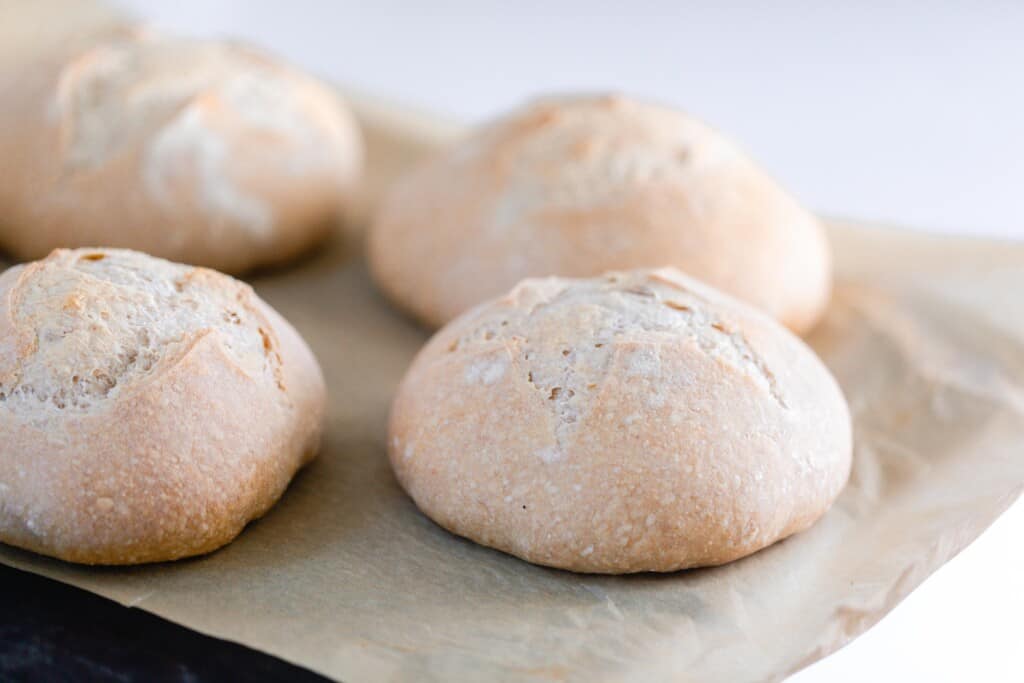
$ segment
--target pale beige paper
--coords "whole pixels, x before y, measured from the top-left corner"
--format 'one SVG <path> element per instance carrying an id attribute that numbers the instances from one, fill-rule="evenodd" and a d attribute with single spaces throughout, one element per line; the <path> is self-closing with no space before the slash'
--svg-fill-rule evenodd
<path id="1" fill-rule="evenodd" d="M 22 61 L 48 48 L 58 45 L 70 35 L 101 29 L 118 21 L 123 15 L 107 4 L 98 0 L 0 0 L 0 67 L 6 69 L 15 67 Z"/>
<path id="2" fill-rule="evenodd" d="M 304 334 L 322 362 L 331 391 L 327 437 L 320 458 L 297 478 L 279 505 L 231 545 L 208 558 L 124 570 L 75 567 L 0 545 L 0 562 L 65 581 L 219 637 L 234 640 L 346 681 L 557 680 L 775 681 L 829 653 L 869 627 L 946 560 L 972 540 L 1021 493 L 1024 475 L 1024 246 L 929 237 L 832 223 L 830 234 L 838 257 L 838 286 L 827 319 L 810 340 L 843 384 L 855 416 L 857 445 L 853 477 L 835 508 L 814 528 L 764 552 L 722 568 L 665 575 L 594 577 L 543 569 L 453 537 L 422 517 L 394 483 L 384 452 L 386 410 L 394 387 L 427 334 L 392 309 L 373 291 L 353 237 L 294 269 L 261 277 L 253 283 Z M 359 109 L 368 132 L 373 191 L 361 216 L 393 174 L 458 131 L 457 127 L 360 97 Z"/>

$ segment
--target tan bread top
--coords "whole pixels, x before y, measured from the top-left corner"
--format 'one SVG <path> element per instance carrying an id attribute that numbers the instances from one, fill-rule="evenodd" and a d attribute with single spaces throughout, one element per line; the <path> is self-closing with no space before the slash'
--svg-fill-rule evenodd
<path id="1" fill-rule="evenodd" d="M 280 374 L 280 357 L 266 350 L 274 346 L 271 327 L 255 306 L 255 297 L 250 288 L 214 272 L 136 256 L 132 252 L 107 250 L 90 252 L 60 250 L 43 261 L 9 271 L 3 278 L 14 281 L 6 296 L 0 364 L 0 400 L 14 414 L 39 417 L 59 411 L 94 412 L 110 408 L 107 402 L 177 362 L 201 335 L 214 334 L 230 362 L 250 377 Z"/>
<path id="2" fill-rule="evenodd" d="M 811 350 L 770 318 L 676 271 L 618 273 L 586 280 L 527 280 L 504 297 L 478 307 L 442 329 L 420 353 L 398 391 L 392 412 L 390 454 L 400 481 L 423 511 L 448 529 L 535 562 L 580 571 L 612 572 L 659 571 L 726 562 L 754 551 L 806 527 L 823 514 L 845 483 L 851 463 L 850 417 L 838 385 Z"/>
<path id="3" fill-rule="evenodd" d="M 387 292 L 428 323 L 441 324 L 480 301 L 500 294 L 525 277 L 552 275 L 586 277 L 610 270 L 673 265 L 773 314 L 795 330 L 804 331 L 816 320 L 829 296 L 830 261 L 821 226 L 728 139 L 681 112 L 616 96 L 542 99 L 482 128 L 400 180 L 382 209 L 369 240 L 370 258 L 377 278 Z"/>
<path id="4" fill-rule="evenodd" d="M 117 564 L 164 560 L 207 552 L 231 540 L 248 521 L 263 514 L 281 494 L 294 472 L 315 455 L 324 414 L 325 388 L 316 360 L 291 326 L 256 297 L 249 286 L 213 271 L 174 264 L 128 250 L 57 250 L 45 260 L 9 269 L 0 278 L 0 454 L 0 541 L 78 562 Z"/>
<path id="5" fill-rule="evenodd" d="M 118 27 L 39 56 L 22 74 L 8 74 L 3 84 L 18 96 L 0 108 L 0 147 L 19 161 L 9 189 L 0 193 L 7 220 L 0 235 L 20 257 L 40 257 L 52 246 L 83 246 L 83 242 L 132 247 L 175 259 L 234 271 L 273 262 L 308 246 L 338 219 L 344 204 L 352 198 L 361 168 L 361 141 L 353 119 L 335 95 L 312 79 L 242 44 L 169 37 L 144 27 Z"/>
<path id="6" fill-rule="evenodd" d="M 50 114 L 60 127 L 64 165 L 69 170 L 98 167 L 131 146 L 145 146 L 143 174 L 144 188 L 159 202 L 174 202 L 173 185 L 182 181 L 183 164 L 194 164 L 199 176 L 193 180 L 202 206 L 214 216 L 222 215 L 257 233 L 269 231 L 273 221 L 272 209 L 265 201 L 242 188 L 232 174 L 226 154 L 230 146 L 242 143 L 254 131 L 292 149 L 286 174 L 302 174 L 343 162 L 354 165 L 359 159 L 335 154 L 335 147 L 347 134 L 333 102 L 319 96 L 293 75 L 259 53 L 236 44 L 166 38 L 141 30 L 92 48 L 67 64 L 60 74 Z M 228 117 L 237 127 L 222 127 Z"/>

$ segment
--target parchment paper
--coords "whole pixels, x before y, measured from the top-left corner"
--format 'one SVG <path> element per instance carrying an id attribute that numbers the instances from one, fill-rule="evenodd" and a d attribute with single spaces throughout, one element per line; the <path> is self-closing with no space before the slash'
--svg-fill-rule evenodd
<path id="1" fill-rule="evenodd" d="M 833 222 L 829 228 L 838 261 L 838 285 L 827 318 L 809 339 L 839 379 L 854 411 L 856 448 L 852 480 L 832 511 L 812 529 L 742 561 L 711 570 L 623 577 L 583 576 L 541 568 L 455 538 L 423 517 L 397 487 L 384 454 L 386 412 L 393 389 L 427 334 L 385 304 L 368 281 L 355 230 L 304 263 L 253 280 L 258 292 L 302 331 L 323 365 L 331 393 L 328 433 L 319 459 L 297 478 L 279 504 L 229 546 L 207 557 L 168 564 L 116 569 L 77 567 L 0 545 L 0 562 L 72 584 L 222 638 L 237 641 L 345 681 L 562 680 L 775 681 L 833 651 L 866 629 L 977 535 L 1017 498 L 1024 484 L 1024 245 L 945 239 Z M 454 135 L 458 128 L 368 99 L 357 99 L 370 144 L 372 188 L 359 215 L 365 217 L 382 185 L 412 159 Z"/>

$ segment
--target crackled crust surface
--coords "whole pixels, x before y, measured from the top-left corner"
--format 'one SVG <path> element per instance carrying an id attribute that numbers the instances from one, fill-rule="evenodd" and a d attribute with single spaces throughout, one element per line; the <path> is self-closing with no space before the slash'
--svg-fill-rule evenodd
<path id="1" fill-rule="evenodd" d="M 766 311 L 798 333 L 809 329 L 821 314 L 830 293 L 831 264 L 826 242 L 819 223 L 731 142 L 707 126 L 679 112 L 617 96 L 542 99 L 482 128 L 400 179 L 380 211 L 369 235 L 369 258 L 376 280 L 389 296 L 427 324 L 439 326 L 479 302 L 504 293 L 523 278 L 553 275 L 586 277 L 617 269 L 674 266 Z"/>
<path id="2" fill-rule="evenodd" d="M 100 244 L 137 249 L 174 260 L 235 272 L 286 260 L 324 236 L 353 196 L 361 169 L 362 145 L 354 120 L 337 97 L 312 79 L 242 44 L 176 38 L 141 26 L 119 26 L 46 50 L 16 74 L 0 74 L 0 84 L 8 94 L 0 108 L 0 152 L 13 170 L 0 195 L 5 220 L 0 228 L 0 244 L 22 258 L 40 258 L 54 248 Z"/>
<path id="3" fill-rule="evenodd" d="M 553 278 L 524 281 L 504 297 L 482 305 L 444 327 L 418 356 L 399 388 L 391 414 L 389 455 L 399 480 L 424 513 L 451 531 L 534 562 L 584 572 L 666 571 L 733 561 L 809 526 L 826 511 L 848 478 L 851 453 L 850 417 L 838 385 L 810 349 L 768 317 L 672 269 L 615 273 L 583 280 Z"/>
<path id="4" fill-rule="evenodd" d="M 57 250 L 44 260 L 12 268 L 0 275 L 0 444 L 0 541 L 64 559 L 85 563 L 122 564 L 166 560 L 208 552 L 230 541 L 249 521 L 263 514 L 279 497 L 296 470 L 316 455 L 326 393 L 317 363 L 295 331 L 244 284 L 213 271 L 176 264 L 122 249 Z"/>

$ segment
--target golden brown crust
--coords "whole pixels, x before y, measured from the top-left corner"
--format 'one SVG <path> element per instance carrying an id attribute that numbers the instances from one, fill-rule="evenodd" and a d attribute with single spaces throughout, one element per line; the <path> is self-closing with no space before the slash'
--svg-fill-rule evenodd
<path id="1" fill-rule="evenodd" d="M 506 296 L 482 305 L 444 327 L 417 357 L 398 390 L 390 418 L 389 457 L 401 484 L 426 514 L 450 531 L 537 563 L 582 572 L 618 573 L 671 570 L 724 563 L 744 556 L 809 526 L 827 510 L 847 480 L 851 461 L 850 413 L 836 382 L 810 349 L 770 318 L 673 270 L 623 272 L 589 280 L 526 280 Z"/>
<path id="2" fill-rule="evenodd" d="M 325 406 L 325 387 L 316 360 L 294 330 L 246 286 L 218 273 L 170 264 L 135 253 L 110 250 L 60 251 L 40 262 L 13 268 L 0 276 L 0 500 L 0 541 L 70 561 L 100 564 L 125 564 L 169 560 L 209 552 L 232 540 L 248 522 L 264 514 L 281 495 L 294 473 L 317 453 Z M 121 349 L 130 360 L 120 367 L 108 363 L 111 348 Z M 80 263 L 92 254 L 106 257 L 96 265 Z M 53 286 L 61 277 L 72 284 L 60 292 Z M 145 318 L 150 312 L 166 314 L 153 324 Z M 26 290 L 46 284 L 42 298 Z M 65 305 L 75 300 L 83 307 L 69 312 Z M 142 341 L 134 334 L 145 327 L 150 331 Z M 170 300 L 182 304 L 172 311 Z"/>
<path id="3" fill-rule="evenodd" d="M 617 97 L 586 97 L 541 101 L 490 124 L 402 178 L 383 205 L 368 237 L 368 256 L 376 280 L 387 295 L 429 325 L 439 326 L 477 303 L 506 291 L 522 278 L 552 275 L 586 277 L 621 268 L 673 266 L 764 309 L 797 332 L 807 331 L 819 317 L 830 295 L 830 257 L 820 224 L 731 143 L 706 126 L 678 112 Z"/>
<path id="4" fill-rule="evenodd" d="M 0 154 L 11 171 L 0 188 L 0 246 L 22 259 L 41 258 L 54 248 L 101 245 L 130 248 L 173 260 L 234 272 L 285 262 L 324 238 L 353 199 L 361 171 L 362 144 L 354 119 L 335 94 L 307 76 L 243 45 L 166 37 L 141 27 L 119 26 L 41 53 L 15 73 L 0 73 L 0 85 L 7 95 L 0 104 Z"/>

